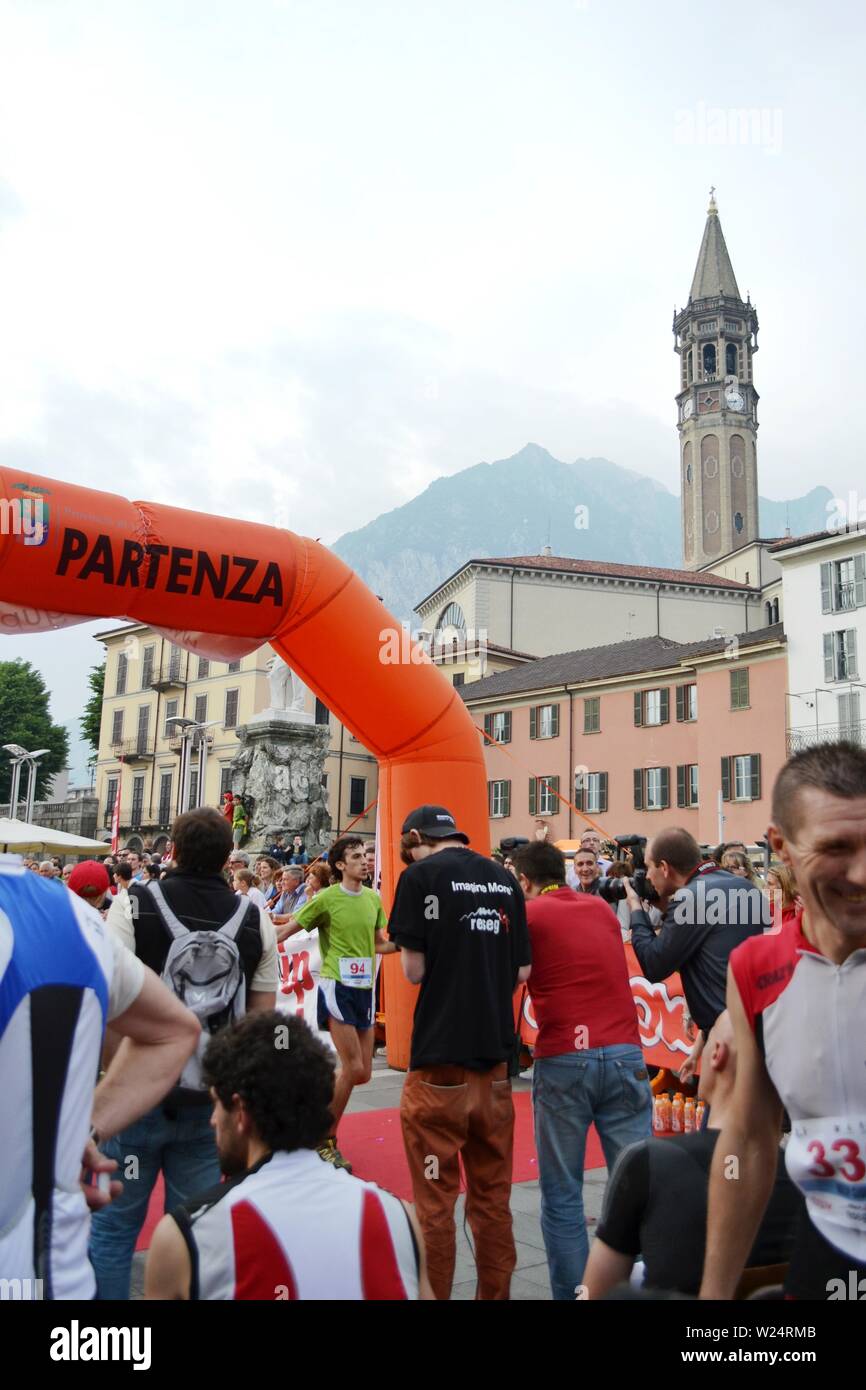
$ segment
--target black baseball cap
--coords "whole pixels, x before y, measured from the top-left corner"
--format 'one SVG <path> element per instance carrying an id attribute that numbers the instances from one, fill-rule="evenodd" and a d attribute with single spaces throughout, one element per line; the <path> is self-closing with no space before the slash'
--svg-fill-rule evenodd
<path id="1" fill-rule="evenodd" d="M 470 841 L 468 836 L 457 829 L 453 815 L 445 807 L 427 804 L 414 809 L 406 818 L 402 827 L 402 834 L 415 830 L 428 838 L 457 839 L 468 845 Z"/>

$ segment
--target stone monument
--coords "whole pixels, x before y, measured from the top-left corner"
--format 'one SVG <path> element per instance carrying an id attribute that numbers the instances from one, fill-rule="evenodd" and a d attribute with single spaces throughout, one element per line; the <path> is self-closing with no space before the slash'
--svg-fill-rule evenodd
<path id="1" fill-rule="evenodd" d="M 232 764 L 232 790 L 242 797 L 250 812 L 249 837 L 244 846 L 257 850 L 266 846 L 274 832 L 281 831 L 289 837 L 299 833 L 311 857 L 326 846 L 331 827 L 322 777 L 330 736 L 329 725 L 317 725 L 313 715 L 303 709 L 307 688 L 282 658 L 275 656 L 269 667 L 269 707 L 237 729 L 240 748 Z"/>

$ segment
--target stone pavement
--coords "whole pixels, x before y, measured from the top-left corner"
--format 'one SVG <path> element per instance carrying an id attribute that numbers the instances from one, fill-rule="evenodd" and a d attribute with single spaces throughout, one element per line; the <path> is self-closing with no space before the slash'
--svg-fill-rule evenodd
<path id="1" fill-rule="evenodd" d="M 551 1294 L 540 1224 L 540 1196 L 538 1180 L 513 1184 L 511 1203 L 518 1264 L 512 1280 L 511 1297 L 517 1301 L 550 1301 Z M 347 1114 L 398 1107 L 405 1073 L 389 1070 L 384 1053 L 379 1053 L 374 1060 L 373 1076 L 367 1085 L 356 1089 L 351 1098 Z M 457 1258 L 452 1300 L 472 1300 L 476 1294 L 475 1269 L 470 1241 L 464 1229 L 464 1198 L 460 1196 L 456 1210 L 457 1238 Z M 601 1168 L 587 1173 L 584 1184 L 584 1202 L 590 1238 L 600 1215 L 607 1176 L 605 1169 Z M 144 1255 L 136 1255 L 134 1259 L 132 1298 L 142 1298 Z M 514 1083 L 514 1092 L 532 1089 L 529 1079 L 517 1078 Z"/>

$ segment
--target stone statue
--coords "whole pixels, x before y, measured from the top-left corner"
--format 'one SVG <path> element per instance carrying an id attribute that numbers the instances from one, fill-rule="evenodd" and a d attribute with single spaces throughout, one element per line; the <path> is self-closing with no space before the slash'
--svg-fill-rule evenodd
<path id="1" fill-rule="evenodd" d="M 287 664 L 280 656 L 275 655 L 268 666 L 270 697 L 270 708 L 277 710 L 289 709 L 288 694 L 289 679 L 292 681 L 293 695 L 292 708 L 296 708 L 294 697 L 294 684 L 295 678 Z"/>

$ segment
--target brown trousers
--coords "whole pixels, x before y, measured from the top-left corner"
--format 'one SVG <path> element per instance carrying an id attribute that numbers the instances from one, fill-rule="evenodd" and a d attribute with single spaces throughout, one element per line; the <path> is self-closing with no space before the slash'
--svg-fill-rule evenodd
<path id="1" fill-rule="evenodd" d="M 415 1205 L 425 1244 L 429 1277 L 436 1299 L 449 1300 L 454 1276 L 456 1246 L 454 1209 L 460 1186 L 460 1157 L 465 1171 L 467 1218 L 473 1235 L 478 1276 L 477 1299 L 508 1300 L 511 1277 L 516 1261 L 510 1208 L 514 1115 L 510 1081 L 505 1063 L 483 1073 L 450 1064 L 408 1071 L 400 1106 L 404 1142 L 413 1185 Z"/>

